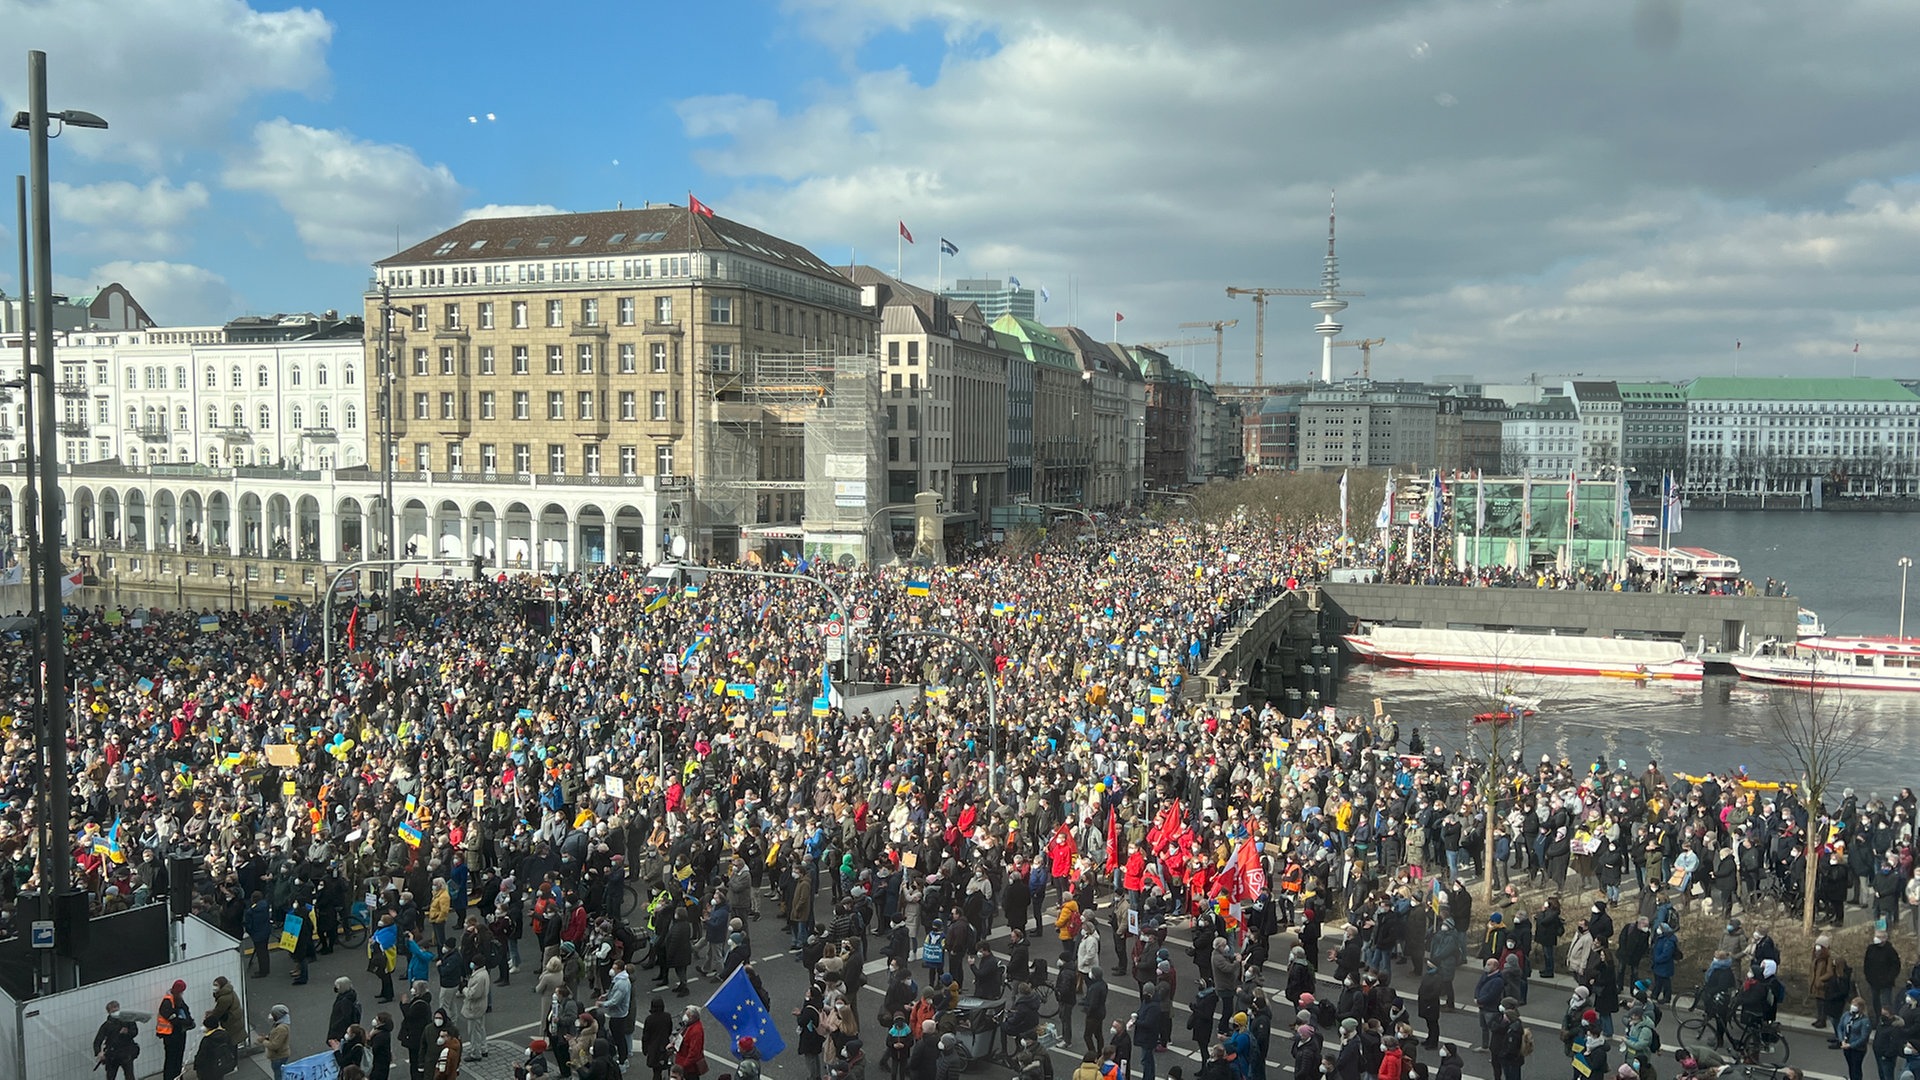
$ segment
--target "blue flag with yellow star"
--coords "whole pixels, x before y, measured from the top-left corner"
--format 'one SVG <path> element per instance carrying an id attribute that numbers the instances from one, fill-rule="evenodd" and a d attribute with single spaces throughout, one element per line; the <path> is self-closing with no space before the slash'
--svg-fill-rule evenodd
<path id="1" fill-rule="evenodd" d="M 762 1060 L 772 1060 L 785 1050 L 786 1045 L 773 1020 L 755 991 L 744 967 L 739 967 L 723 982 L 706 1003 L 705 1008 L 728 1032 L 734 1044 L 743 1036 L 753 1038 Z"/>

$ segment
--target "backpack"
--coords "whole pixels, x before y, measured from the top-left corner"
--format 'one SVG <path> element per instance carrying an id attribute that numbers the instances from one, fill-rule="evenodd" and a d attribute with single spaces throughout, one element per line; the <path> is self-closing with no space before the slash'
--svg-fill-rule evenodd
<path id="1" fill-rule="evenodd" d="M 1072 914 L 1067 923 L 1068 938 L 1076 939 L 1080 936 L 1082 928 L 1082 914 L 1076 909 Z"/>
<path id="2" fill-rule="evenodd" d="M 1534 1050 L 1534 1043 L 1531 1028 L 1523 1026 L 1521 1031 L 1519 1052 L 1523 1059 L 1531 1056 Z"/>

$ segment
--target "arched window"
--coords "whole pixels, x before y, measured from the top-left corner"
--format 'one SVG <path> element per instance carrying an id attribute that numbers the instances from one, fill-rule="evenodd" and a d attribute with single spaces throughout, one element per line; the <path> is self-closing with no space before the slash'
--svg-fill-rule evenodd
<path id="1" fill-rule="evenodd" d="M 187 432 L 189 424 L 189 414 L 186 406 L 182 405 L 176 408 L 175 427 L 176 432 Z"/>
<path id="2" fill-rule="evenodd" d="M 322 403 L 317 406 L 317 426 L 321 428 L 326 428 L 331 426 L 330 413 L 329 407 L 326 403 Z"/>
<path id="3" fill-rule="evenodd" d="M 235 403 L 231 407 L 231 426 L 237 428 L 244 428 L 246 424 L 243 404 Z"/>
<path id="4" fill-rule="evenodd" d="M 219 406 L 210 403 L 207 407 L 207 425 L 210 429 L 214 429 L 220 426 Z"/>
<path id="5" fill-rule="evenodd" d="M 175 389 L 180 390 L 184 390 L 188 389 L 188 372 L 186 366 L 182 365 L 175 368 Z"/>
<path id="6" fill-rule="evenodd" d="M 352 403 L 348 403 L 343 406 L 344 416 L 344 425 L 347 430 L 357 430 L 358 422 L 357 411 L 356 406 Z"/>
<path id="7" fill-rule="evenodd" d="M 259 419 L 258 430 L 263 431 L 271 430 L 271 407 L 264 403 L 258 406 L 258 415 Z"/>
<path id="8" fill-rule="evenodd" d="M 216 389 L 218 384 L 217 381 L 217 371 L 214 365 L 208 365 L 204 371 L 205 388 L 210 389 Z"/>
<path id="9" fill-rule="evenodd" d="M 270 387 L 270 377 L 268 367 L 260 364 L 257 368 L 257 382 L 259 387 L 264 389 Z"/>
<path id="10" fill-rule="evenodd" d="M 127 408 L 127 428 L 133 429 L 138 427 L 138 408 L 129 404 Z"/>
<path id="11" fill-rule="evenodd" d="M 303 411 L 302 406 L 296 403 L 290 407 L 290 421 L 291 427 L 295 430 L 300 430 L 303 426 Z"/>
<path id="12" fill-rule="evenodd" d="M 231 384 L 233 389 L 244 389 L 244 377 L 243 370 L 238 364 L 231 367 Z"/>
<path id="13" fill-rule="evenodd" d="M 344 366 L 344 379 L 345 385 L 355 385 L 355 370 L 353 365 L 349 363 Z"/>
<path id="14" fill-rule="evenodd" d="M 299 367 L 295 366 L 289 370 L 290 385 L 297 387 L 301 385 L 301 371 Z"/>
<path id="15" fill-rule="evenodd" d="M 328 371 L 326 365 L 323 363 L 316 366 L 316 385 L 321 386 L 327 385 L 328 381 Z"/>

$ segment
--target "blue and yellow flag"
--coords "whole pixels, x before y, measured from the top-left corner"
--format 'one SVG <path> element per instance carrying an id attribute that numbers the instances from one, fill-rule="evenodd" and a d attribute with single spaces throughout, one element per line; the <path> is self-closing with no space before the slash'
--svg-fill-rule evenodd
<path id="1" fill-rule="evenodd" d="M 418 826 L 408 821 L 404 821 L 396 828 L 396 835 L 411 847 L 420 847 L 423 837 L 422 832 Z"/>
<path id="2" fill-rule="evenodd" d="M 669 595 L 662 591 L 646 604 L 643 609 L 644 613 L 651 614 L 663 609 L 669 601 Z"/>
<path id="3" fill-rule="evenodd" d="M 930 593 L 930 584 L 923 580 L 908 580 L 906 584 L 906 593 L 912 597 L 928 597 Z"/>
<path id="4" fill-rule="evenodd" d="M 1167 699 L 1167 690 L 1163 687 L 1155 686 L 1150 688 L 1149 694 L 1150 703 L 1157 705 L 1166 703 Z"/>

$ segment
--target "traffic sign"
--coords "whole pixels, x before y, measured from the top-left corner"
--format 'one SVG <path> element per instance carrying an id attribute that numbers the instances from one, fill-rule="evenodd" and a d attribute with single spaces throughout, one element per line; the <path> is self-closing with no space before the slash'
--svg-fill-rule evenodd
<path id="1" fill-rule="evenodd" d="M 852 611 L 852 621 L 857 626 L 864 627 L 870 624 L 871 618 L 871 608 L 865 604 L 855 605 Z"/>
<path id="2" fill-rule="evenodd" d="M 820 632 L 822 636 L 826 638 L 838 638 L 842 636 L 844 632 L 843 624 L 836 622 L 828 622 L 821 624 Z"/>
<path id="3" fill-rule="evenodd" d="M 37 949 L 52 949 L 55 944 L 55 934 L 54 923 L 50 920 L 34 920 L 31 925 L 31 947 Z"/>

